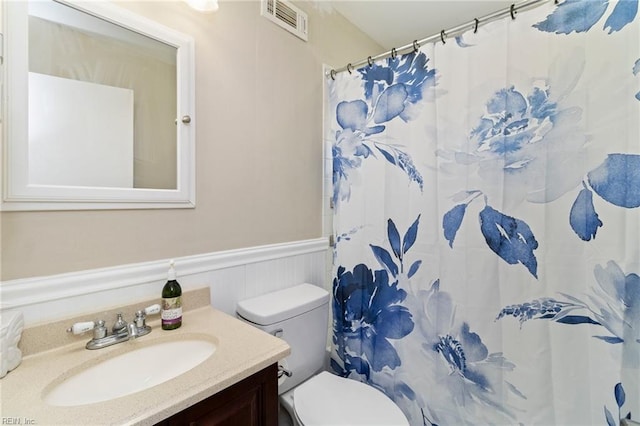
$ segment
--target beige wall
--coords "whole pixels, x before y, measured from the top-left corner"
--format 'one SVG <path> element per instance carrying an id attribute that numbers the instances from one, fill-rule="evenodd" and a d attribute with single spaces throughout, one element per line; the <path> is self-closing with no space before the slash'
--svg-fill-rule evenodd
<path id="1" fill-rule="evenodd" d="M 224 1 L 216 14 L 198 14 L 181 2 L 148 1 L 138 3 L 122 2 L 123 6 L 194 37 L 196 44 L 196 70 L 197 208 L 184 210 L 90 211 L 64 212 L 1 212 L 1 280 L 45 275 L 237 248 L 321 237 L 322 145 L 322 63 L 340 66 L 384 50 L 336 14 L 318 10 L 310 3 L 296 3 L 310 15 L 309 42 L 305 43 L 259 15 L 258 1 Z"/>

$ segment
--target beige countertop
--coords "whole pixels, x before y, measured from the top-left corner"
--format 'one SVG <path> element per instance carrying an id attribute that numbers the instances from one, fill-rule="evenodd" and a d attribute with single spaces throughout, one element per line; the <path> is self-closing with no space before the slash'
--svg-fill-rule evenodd
<path id="1" fill-rule="evenodd" d="M 20 419 L 20 424 L 51 425 L 154 424 L 208 397 L 282 359 L 290 353 L 290 348 L 283 340 L 276 338 L 207 305 L 183 312 L 183 325 L 178 329 L 166 332 L 160 328 L 159 319 L 147 322 L 154 329 L 149 335 L 99 350 L 87 350 L 84 345 L 90 338 L 90 333 L 83 338 L 59 347 L 26 355 L 19 366 L 0 381 L 0 416 L 4 419 Z M 108 401 L 73 407 L 50 406 L 44 402 L 43 395 L 59 382 L 78 371 L 136 348 L 166 341 L 194 339 L 208 340 L 216 344 L 216 350 L 212 356 L 197 366 L 175 378 L 145 390 Z"/>

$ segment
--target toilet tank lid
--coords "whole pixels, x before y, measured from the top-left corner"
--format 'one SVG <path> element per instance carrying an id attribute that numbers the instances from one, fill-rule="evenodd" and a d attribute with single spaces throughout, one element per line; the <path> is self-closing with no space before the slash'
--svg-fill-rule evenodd
<path id="1" fill-rule="evenodd" d="M 329 293 L 325 290 L 317 286 L 305 283 L 292 287 L 244 300 L 240 301 L 237 306 L 237 312 L 240 316 L 249 321 L 259 325 L 270 325 L 304 313 L 319 307 L 329 302 Z"/>

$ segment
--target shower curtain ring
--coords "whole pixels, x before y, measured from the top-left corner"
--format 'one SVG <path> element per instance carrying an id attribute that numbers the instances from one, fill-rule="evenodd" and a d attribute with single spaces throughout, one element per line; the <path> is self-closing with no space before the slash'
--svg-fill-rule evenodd
<path id="1" fill-rule="evenodd" d="M 391 57 L 394 61 L 396 59 L 397 55 L 397 53 L 396 48 L 392 48 L 391 51 Z"/>
<path id="2" fill-rule="evenodd" d="M 516 19 L 515 16 L 516 12 L 515 8 L 515 4 L 511 4 L 510 9 L 511 18 L 514 20 Z"/>
<path id="3" fill-rule="evenodd" d="M 348 74 L 352 74 L 352 65 L 353 64 L 349 63 L 347 65 L 347 71 L 350 73 Z"/>
<path id="4" fill-rule="evenodd" d="M 367 61 L 370 68 L 374 67 L 373 66 L 373 64 L 372 57 L 370 56 L 368 56 Z"/>
<path id="5" fill-rule="evenodd" d="M 418 42 L 416 41 L 418 40 L 414 40 L 413 43 L 414 54 L 415 53 L 417 53 L 419 49 L 420 46 Z"/>
<path id="6" fill-rule="evenodd" d="M 445 37 L 446 39 L 446 34 L 444 29 L 443 29 L 440 34 L 441 40 L 443 44 L 446 44 Z"/>
<path id="7" fill-rule="evenodd" d="M 330 76 L 332 80 L 335 80 L 336 73 L 335 69 L 331 69 L 330 72 Z"/>
<path id="8" fill-rule="evenodd" d="M 477 33 L 479 22 L 479 21 L 476 17 L 475 19 L 474 17 L 475 21 L 474 33 Z"/>

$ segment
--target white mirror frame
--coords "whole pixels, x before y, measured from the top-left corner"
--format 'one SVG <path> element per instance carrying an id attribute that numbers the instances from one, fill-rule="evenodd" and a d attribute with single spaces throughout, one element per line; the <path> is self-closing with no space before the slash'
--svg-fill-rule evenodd
<path id="1" fill-rule="evenodd" d="M 152 208 L 195 208 L 195 83 L 194 42 L 192 37 L 180 33 L 107 2 L 78 2 L 74 0 L 56 1 L 175 47 L 177 51 L 177 163 L 177 190 L 155 189 L 36 185 L 28 183 L 28 1 L 3 1 L 3 53 L 4 71 L 2 97 L 3 120 L 2 181 L 2 199 L 0 211 L 53 210 L 147 209 Z M 183 122 L 182 116 L 190 116 L 189 122 Z"/>

